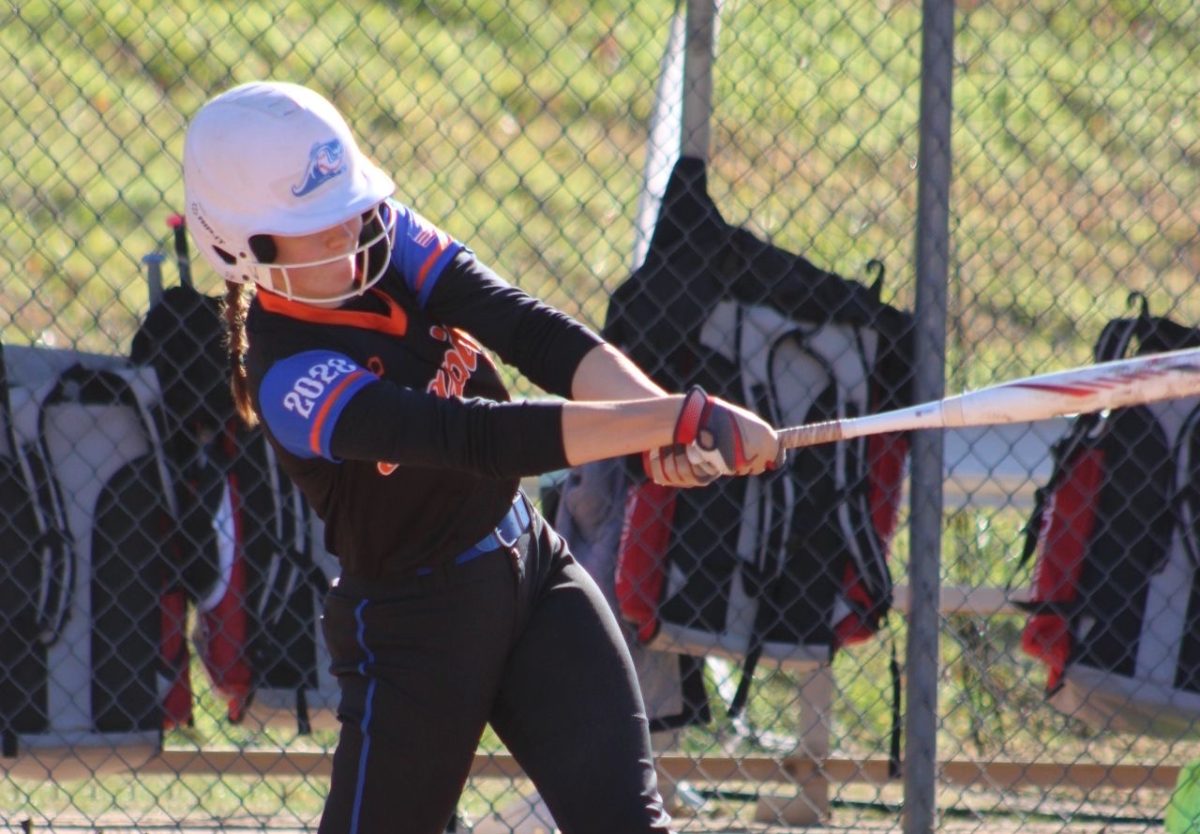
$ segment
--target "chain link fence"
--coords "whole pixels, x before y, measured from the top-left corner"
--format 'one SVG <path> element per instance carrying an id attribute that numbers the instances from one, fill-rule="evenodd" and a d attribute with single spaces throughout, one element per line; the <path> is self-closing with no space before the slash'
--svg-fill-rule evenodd
<path id="1" fill-rule="evenodd" d="M 170 217 L 183 209 L 180 155 L 186 121 L 212 93 L 266 76 L 315 86 L 346 113 L 365 150 L 397 179 L 399 195 L 514 283 L 607 334 L 673 388 L 699 381 L 784 422 L 910 403 L 917 280 L 914 247 L 919 201 L 921 128 L 922 7 L 911 2 L 716 3 L 712 54 L 686 39 L 686 7 L 664 2 L 307 2 L 191 3 L 31 1 L 6 7 L 0 27 L 0 251 L 6 390 L 0 578 L 0 816 L 12 830 L 315 830 L 327 788 L 337 688 L 322 665 L 318 590 L 337 567 L 259 434 L 229 434 L 210 420 L 222 388 L 216 277 L 197 259 L 189 274 Z M 936 700 L 936 825 L 946 831 L 1149 831 L 1160 826 L 1181 767 L 1199 757 L 1200 675 L 1191 399 L 1167 406 L 945 434 L 939 632 Z M 638 493 L 635 532 L 658 531 L 666 545 L 616 554 L 629 482 L 616 464 L 552 474 L 529 484 L 624 619 L 654 727 L 663 785 L 682 831 L 743 831 L 814 822 L 840 830 L 897 830 L 904 822 L 906 654 L 910 567 L 908 437 L 797 452 L 777 476 L 673 496 Z M 1200 62 L 1200 11 L 1192 2 L 969 2 L 955 8 L 944 367 L 948 392 L 1142 352 L 1200 344 Z M 480 832 L 550 830 L 550 814 L 489 730 L 451 828 Z M 697 65 L 711 71 L 711 100 L 683 112 Z M 199 294 L 180 307 L 176 287 L 187 276 Z M 514 374 L 516 393 L 540 394 Z"/>

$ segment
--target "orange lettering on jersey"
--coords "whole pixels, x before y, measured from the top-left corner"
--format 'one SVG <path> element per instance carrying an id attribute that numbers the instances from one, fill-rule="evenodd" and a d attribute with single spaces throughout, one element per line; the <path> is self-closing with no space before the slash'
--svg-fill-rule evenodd
<path id="1" fill-rule="evenodd" d="M 462 396 L 472 373 L 478 368 L 479 358 L 483 351 L 479 343 L 462 331 L 434 326 L 430 328 L 430 335 L 437 340 L 449 342 L 449 347 L 434 378 L 427 387 L 427 391 L 441 397 Z"/>

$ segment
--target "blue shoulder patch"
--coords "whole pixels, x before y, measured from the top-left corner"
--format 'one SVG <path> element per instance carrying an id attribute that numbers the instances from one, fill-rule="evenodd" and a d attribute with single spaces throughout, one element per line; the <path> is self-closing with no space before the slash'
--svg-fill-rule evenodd
<path id="1" fill-rule="evenodd" d="M 273 435 L 290 453 L 302 458 L 320 457 L 334 461 L 329 444 L 338 417 L 355 392 L 378 379 L 375 375 L 358 365 L 345 355 L 329 350 L 312 350 L 290 356 L 273 364 L 262 380 L 258 399 L 262 418 Z"/>
<path id="2" fill-rule="evenodd" d="M 417 295 L 418 303 L 423 308 L 441 273 L 457 252 L 463 249 L 462 245 L 410 208 L 392 201 L 389 206 L 397 213 L 395 239 L 392 255 L 392 263 L 401 273 L 407 286 Z"/>

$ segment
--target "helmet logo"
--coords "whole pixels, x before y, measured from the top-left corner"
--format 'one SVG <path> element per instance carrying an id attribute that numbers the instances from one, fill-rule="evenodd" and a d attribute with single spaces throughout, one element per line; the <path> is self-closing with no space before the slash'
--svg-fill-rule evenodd
<path id="1" fill-rule="evenodd" d="M 306 195 L 327 181 L 343 173 L 346 169 L 344 148 L 338 138 L 329 141 L 315 143 L 310 150 L 306 171 L 301 182 L 291 188 L 291 193 L 297 197 Z"/>

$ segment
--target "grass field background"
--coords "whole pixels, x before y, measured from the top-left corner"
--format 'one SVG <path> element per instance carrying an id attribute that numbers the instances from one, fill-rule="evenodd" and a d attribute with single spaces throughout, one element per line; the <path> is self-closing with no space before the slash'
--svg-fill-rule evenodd
<path id="1" fill-rule="evenodd" d="M 366 148 L 397 179 L 400 197 L 469 245 L 502 275 L 595 326 L 602 325 L 610 294 L 630 273 L 655 87 L 674 5 L 667 2 L 493 0 L 244 2 L 239 4 L 98 0 L 31 0 L 0 11 L 0 331 L 4 341 L 124 354 L 148 302 L 141 257 L 169 246 L 165 218 L 183 205 L 179 158 L 186 121 L 208 96 L 237 82 L 266 77 L 311 83 L 338 103 Z M 950 390 L 1086 362 L 1102 323 L 1127 311 L 1130 292 L 1144 293 L 1153 312 L 1200 323 L 1200 9 L 1190 0 L 961 1 L 955 19 L 947 381 Z M 871 257 L 888 264 L 885 298 L 913 305 L 920 106 L 921 5 L 909 0 L 855 0 L 839 3 L 728 0 L 723 4 L 714 72 L 710 188 L 727 218 L 848 277 L 861 277 Z M 1048 711 L 1041 703 L 1041 670 L 1016 652 L 1019 619 L 946 620 L 940 745 L 945 754 L 1179 763 L 1197 753 L 1193 745 L 1095 735 Z M 946 520 L 943 561 L 946 579 L 958 584 L 1003 585 L 1010 580 L 1025 512 L 1010 508 L 962 512 Z M 849 754 L 878 755 L 887 749 L 886 645 L 878 641 L 839 656 L 835 742 Z M 192 809 L 296 808 L 285 787 L 219 782 L 129 787 L 150 805 L 173 797 Z M 39 787 L 0 780 L 7 808 L 111 807 L 115 786 Z M 208 693 L 196 729 L 169 739 L 182 746 L 277 745 L 283 742 L 225 725 Z M 756 725 L 785 728 L 795 717 L 794 680 L 780 673 L 764 675 L 751 709 Z M 697 755 L 715 747 L 712 733 L 694 730 L 682 742 Z M 907 547 L 902 535 L 895 548 L 895 574 L 903 577 Z M 198 263 L 197 285 L 218 293 L 214 275 Z M 904 628 L 895 614 L 892 628 L 902 648 Z M 329 736 L 294 743 L 328 745 Z"/>
<path id="2" fill-rule="evenodd" d="M 318 86 L 345 111 L 366 148 L 398 179 L 401 197 L 464 240 L 511 279 L 598 324 L 611 291 L 629 272 L 649 115 L 672 7 L 669 3 L 428 2 L 240 4 L 235 12 L 208 3 L 42 2 L 9 8 L 0 31 L 2 165 L 6 339 L 124 350 L 146 302 L 139 260 L 164 240 L 166 214 L 182 206 L 179 158 L 185 121 L 209 95 L 236 82 L 262 77 L 288 78 Z M 1011 361 L 1019 371 L 1085 355 L 1098 321 L 1122 310 L 1129 289 L 1148 293 L 1154 309 L 1195 318 L 1200 137 L 1197 13 L 1191 3 L 1014 2 L 962 5 L 956 18 L 950 319 L 954 370 L 977 382 Z M 886 260 L 892 296 L 911 304 L 920 65 L 920 5 L 896 2 L 724 4 L 715 69 L 711 189 L 727 217 L 833 269 L 856 277 L 871 256 Z M 211 274 L 201 269 L 201 284 L 216 291 Z"/>

